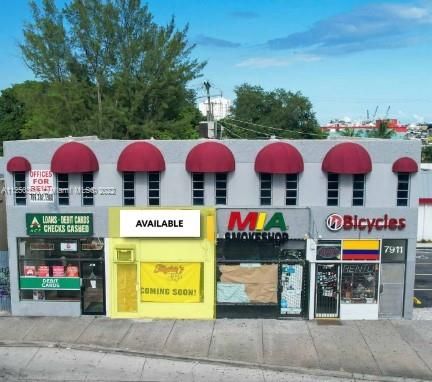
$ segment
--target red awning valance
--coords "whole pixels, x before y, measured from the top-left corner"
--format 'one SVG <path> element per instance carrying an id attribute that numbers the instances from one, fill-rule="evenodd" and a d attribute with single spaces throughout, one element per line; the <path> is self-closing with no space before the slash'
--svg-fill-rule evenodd
<path id="1" fill-rule="evenodd" d="M 15 156 L 17 157 L 13 157 L 8 161 L 7 166 L 7 171 L 12 172 L 26 172 L 31 170 L 31 165 L 29 161 L 25 158 L 20 156 Z"/>
<path id="2" fill-rule="evenodd" d="M 97 158 L 91 149 L 82 143 L 76 142 L 68 142 L 59 147 L 54 154 L 51 160 L 51 171 L 55 173 L 62 173 L 66 174 L 75 173 L 93 172 L 98 171 L 99 167 Z"/>
<path id="3" fill-rule="evenodd" d="M 415 160 L 409 157 L 401 157 L 393 163 L 392 170 L 393 172 L 397 172 L 412 173 L 418 172 L 418 165 Z"/>
<path id="4" fill-rule="evenodd" d="M 431 205 L 432 203 L 432 198 L 419 198 L 419 204 L 422 205 Z"/>
<path id="5" fill-rule="evenodd" d="M 229 148 L 222 144 L 214 142 L 205 142 L 195 146 L 189 153 L 186 160 L 186 170 L 190 172 L 218 173 L 235 171 L 235 160 L 233 155 Z"/>
<path id="6" fill-rule="evenodd" d="M 303 158 L 298 150 L 293 146 L 287 143 L 277 142 L 268 145 L 261 149 L 255 160 L 255 171 L 260 173 L 283 174 L 297 174 L 303 172 L 304 166 Z"/>
<path id="7" fill-rule="evenodd" d="M 327 152 L 322 164 L 322 170 L 326 172 L 340 174 L 365 174 L 372 171 L 372 162 L 368 152 L 365 148 L 358 144 L 350 142 L 345 142 L 336 145 Z"/>
<path id="8" fill-rule="evenodd" d="M 119 157 L 117 164 L 117 170 L 121 172 L 151 172 L 156 171 L 160 172 L 165 170 L 165 162 L 163 157 L 158 148 L 151 144 L 146 142 L 135 142 L 128 145 L 122 152 Z"/>

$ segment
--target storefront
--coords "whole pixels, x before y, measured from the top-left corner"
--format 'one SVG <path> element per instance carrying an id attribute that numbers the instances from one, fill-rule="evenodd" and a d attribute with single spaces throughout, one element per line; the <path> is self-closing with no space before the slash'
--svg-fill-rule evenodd
<path id="1" fill-rule="evenodd" d="M 26 231 L 28 236 L 17 238 L 19 279 L 19 299 L 24 302 L 30 301 L 33 303 L 42 305 L 54 302 L 69 303 L 80 306 L 81 314 L 104 315 L 106 311 L 105 306 L 105 277 L 104 254 L 104 239 L 99 237 L 93 237 L 93 214 L 74 213 L 54 214 L 27 213 L 26 218 Z"/>
<path id="2" fill-rule="evenodd" d="M 109 215 L 110 232 L 109 245 L 110 272 L 109 277 L 110 303 L 109 316 L 119 318 L 133 317 L 168 318 L 183 319 L 187 318 L 204 319 L 212 319 L 215 315 L 214 305 L 215 287 L 215 210 L 210 208 L 194 209 L 131 209 L 111 208 Z"/>
<path id="3" fill-rule="evenodd" d="M 378 216 L 362 211 L 332 213 L 324 218 L 323 211 L 315 211 L 314 218 L 323 220 L 324 224 L 318 225 L 321 239 L 309 241 L 310 250 L 308 254 L 311 264 L 311 290 L 310 303 L 314 307 L 308 318 L 374 319 L 383 318 L 400 318 L 404 316 L 404 296 L 407 283 L 413 282 L 406 277 L 408 239 L 393 238 L 412 234 L 416 228 L 410 226 L 408 221 L 413 221 L 410 217 L 389 213 Z M 415 245 L 411 250 L 415 250 Z"/>
<path id="4" fill-rule="evenodd" d="M 110 317 L 183 318 L 210 319 L 216 317 L 331 318 L 349 319 L 412 318 L 418 205 L 420 144 L 411 141 L 357 140 L 353 141 L 315 140 L 153 140 L 143 141 L 105 140 L 84 137 L 5 142 L 5 171 L 7 225 L 12 315 L 60 315 L 105 314 Z"/>
<path id="5" fill-rule="evenodd" d="M 254 317 L 277 318 L 307 317 L 308 309 L 308 264 L 306 260 L 306 240 L 309 223 L 308 211 L 304 209 L 267 209 L 263 210 L 239 209 L 217 209 L 218 237 L 216 249 L 217 259 L 217 317 Z"/>
<path id="6" fill-rule="evenodd" d="M 364 240 L 351 239 L 347 240 L 318 241 L 316 257 L 315 296 L 315 318 L 337 318 L 341 317 L 345 319 L 353 318 L 362 319 L 378 318 L 378 300 L 380 240 Z"/>

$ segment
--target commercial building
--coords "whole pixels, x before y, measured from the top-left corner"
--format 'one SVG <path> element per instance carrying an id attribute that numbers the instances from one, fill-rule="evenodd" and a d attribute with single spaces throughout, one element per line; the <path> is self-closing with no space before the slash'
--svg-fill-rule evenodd
<path id="1" fill-rule="evenodd" d="M 422 164 L 419 174 L 420 179 L 419 202 L 418 227 L 418 231 L 417 240 L 419 241 L 428 242 L 432 241 L 432 170 L 430 164 Z"/>
<path id="2" fill-rule="evenodd" d="M 239 317 L 374 319 L 392 317 L 411 318 L 413 293 L 419 183 L 417 171 L 420 158 L 420 143 L 413 141 L 358 140 L 239 140 L 129 141 L 68 138 L 5 142 L 7 211 L 12 310 L 13 315 L 64 315 L 99 314 L 111 317 L 192 318 Z"/>

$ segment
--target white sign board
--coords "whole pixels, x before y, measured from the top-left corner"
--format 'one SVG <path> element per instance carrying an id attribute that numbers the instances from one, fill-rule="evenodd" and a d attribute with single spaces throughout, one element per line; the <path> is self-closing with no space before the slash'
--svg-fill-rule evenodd
<path id="1" fill-rule="evenodd" d="M 200 210 L 120 210 L 120 237 L 146 237 L 150 238 L 165 237 L 200 237 Z"/>
<path id="2" fill-rule="evenodd" d="M 53 173 L 49 170 L 42 170 L 36 169 L 30 171 L 29 176 L 29 197 L 31 202 L 38 203 L 54 203 L 54 177 Z"/>
<path id="3" fill-rule="evenodd" d="M 61 251 L 71 251 L 76 252 L 77 250 L 77 242 L 61 242 L 60 245 Z"/>

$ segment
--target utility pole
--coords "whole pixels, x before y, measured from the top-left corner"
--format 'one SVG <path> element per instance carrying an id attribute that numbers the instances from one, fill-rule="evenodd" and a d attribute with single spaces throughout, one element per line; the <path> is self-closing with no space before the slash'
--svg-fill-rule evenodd
<path id="1" fill-rule="evenodd" d="M 210 93 L 210 89 L 211 85 L 210 85 L 209 81 L 205 81 L 204 84 L 205 90 L 206 88 L 208 104 L 207 117 L 207 121 L 210 122 L 211 120 L 211 106 Z"/>
<path id="2" fill-rule="evenodd" d="M 217 138 L 216 129 L 216 123 L 213 118 L 212 106 L 210 96 L 210 91 L 211 85 L 209 81 L 205 81 L 204 84 L 207 94 L 208 107 L 207 114 L 207 121 L 208 137 L 211 138 Z"/>

